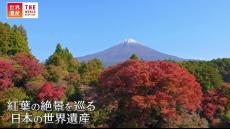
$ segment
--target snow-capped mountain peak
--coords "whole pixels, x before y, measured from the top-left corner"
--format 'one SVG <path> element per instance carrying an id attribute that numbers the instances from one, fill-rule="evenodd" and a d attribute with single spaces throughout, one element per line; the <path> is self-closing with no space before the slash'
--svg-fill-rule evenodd
<path id="1" fill-rule="evenodd" d="M 124 61 L 129 59 L 132 54 L 136 54 L 138 57 L 138 58 L 149 61 L 152 60 L 170 60 L 168 59 L 179 61 L 184 60 L 184 59 L 171 55 L 165 54 L 153 49 L 148 47 L 137 41 L 133 39 L 127 39 L 125 40 L 124 40 L 118 44 L 107 49 L 96 53 L 76 58 L 80 61 L 86 61 L 97 58 L 101 60 L 105 66 L 108 66 L 112 64 L 116 64 Z"/>
<path id="2" fill-rule="evenodd" d="M 127 39 L 125 39 L 125 40 L 121 42 L 124 44 L 130 44 L 139 43 L 139 42 L 131 38 Z"/>

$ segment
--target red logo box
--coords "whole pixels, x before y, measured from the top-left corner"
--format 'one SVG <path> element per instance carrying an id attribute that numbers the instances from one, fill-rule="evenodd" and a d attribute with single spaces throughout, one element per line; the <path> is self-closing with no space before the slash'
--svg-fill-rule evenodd
<path id="1" fill-rule="evenodd" d="M 22 18 L 23 16 L 23 3 L 16 2 L 14 3 L 7 3 L 7 17 L 10 18 Z"/>

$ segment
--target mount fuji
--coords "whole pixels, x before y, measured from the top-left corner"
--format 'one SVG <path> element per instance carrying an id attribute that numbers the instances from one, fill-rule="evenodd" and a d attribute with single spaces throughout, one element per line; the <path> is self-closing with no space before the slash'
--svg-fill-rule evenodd
<path id="1" fill-rule="evenodd" d="M 105 66 L 107 66 L 111 64 L 114 64 L 122 62 L 128 59 L 129 59 L 132 54 L 136 54 L 137 55 L 139 59 L 148 60 L 146 61 L 153 60 L 170 60 L 181 61 L 186 60 L 172 55 L 165 54 L 153 49 L 143 45 L 139 42 L 133 39 L 127 39 L 112 47 L 100 52 L 93 54 L 88 55 L 81 57 L 76 58 L 80 61 L 86 61 L 97 58 L 101 60 Z"/>

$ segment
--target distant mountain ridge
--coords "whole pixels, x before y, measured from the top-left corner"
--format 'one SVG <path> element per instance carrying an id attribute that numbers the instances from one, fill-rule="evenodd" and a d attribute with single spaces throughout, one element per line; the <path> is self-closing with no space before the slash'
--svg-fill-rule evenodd
<path id="1" fill-rule="evenodd" d="M 119 63 L 129 59 L 132 54 L 136 54 L 138 57 L 138 58 L 149 61 L 150 60 L 172 60 L 179 61 L 186 60 L 172 55 L 165 54 L 148 47 L 143 45 L 139 42 L 133 39 L 127 39 L 112 47 L 100 52 L 93 54 L 88 55 L 81 57 L 76 58 L 80 61 L 86 61 L 97 58 L 98 59 L 100 59 L 103 63 L 103 64 L 107 65 Z"/>

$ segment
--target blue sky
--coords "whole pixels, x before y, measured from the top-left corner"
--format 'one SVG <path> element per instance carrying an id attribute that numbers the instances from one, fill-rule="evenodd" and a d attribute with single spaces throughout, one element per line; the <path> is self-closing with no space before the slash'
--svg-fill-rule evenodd
<path id="1" fill-rule="evenodd" d="M 203 59 L 207 60 L 217 58 L 230 57 L 230 0 L 20 0 L 21 1 L 39 1 L 39 19 L 6 19 L 6 4 L 10 0 L 1 0 L 0 5 L 0 21 L 12 24 L 22 25 L 26 28 L 28 35 L 30 48 L 35 56 L 42 61 L 48 58 L 48 56 L 52 54 L 58 42 L 60 42 L 64 47 L 68 47 L 73 54 L 76 57 L 94 53 L 103 50 L 112 46 L 127 38 L 132 38 L 142 42 L 147 46 L 162 52 L 184 58 L 193 59 Z"/>

